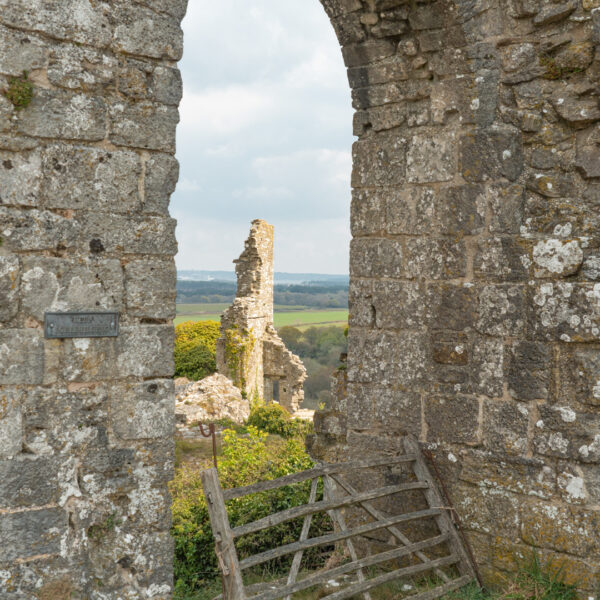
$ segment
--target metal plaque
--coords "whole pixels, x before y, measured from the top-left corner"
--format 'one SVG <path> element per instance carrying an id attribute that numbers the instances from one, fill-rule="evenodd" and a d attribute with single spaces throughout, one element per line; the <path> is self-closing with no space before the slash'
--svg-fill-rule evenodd
<path id="1" fill-rule="evenodd" d="M 66 312 L 64 313 L 45 313 L 45 325 L 44 329 L 46 338 L 81 338 L 104 337 L 114 337 L 118 336 L 119 330 L 119 312 Z"/>

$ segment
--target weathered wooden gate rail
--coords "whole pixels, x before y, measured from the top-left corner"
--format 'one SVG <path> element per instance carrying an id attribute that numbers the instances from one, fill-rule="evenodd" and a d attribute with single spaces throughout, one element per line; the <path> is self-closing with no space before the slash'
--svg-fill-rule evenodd
<path id="1" fill-rule="evenodd" d="M 216 552 L 224 583 L 224 600 L 275 600 L 282 598 L 289 600 L 293 593 L 328 582 L 331 578 L 356 572 L 357 581 L 340 590 L 325 596 L 325 600 L 344 600 L 362 593 L 365 600 L 370 600 L 369 590 L 395 580 L 432 571 L 441 579 L 440 585 L 410 596 L 410 600 L 433 600 L 474 580 L 474 571 L 459 537 L 445 508 L 416 441 L 408 437 L 404 440 L 406 455 L 334 464 L 324 464 L 312 469 L 273 480 L 222 491 L 215 468 L 202 472 L 202 479 L 213 532 L 216 544 Z M 302 482 L 308 480 L 312 482 L 308 503 L 273 514 L 250 523 L 231 528 L 226 510 L 225 501 Z M 236 538 L 272 527 L 302 517 L 304 521 L 299 540 L 246 558 L 240 561 L 234 543 Z M 361 469 L 389 466 L 409 462 L 416 477 L 416 481 L 360 492 L 344 479 L 344 473 Z M 320 546 L 327 546 L 344 541 L 351 562 L 323 571 L 315 572 L 297 581 L 304 550 Z M 295 554 L 287 581 L 265 591 L 263 586 L 244 586 L 241 571 L 289 554 Z M 373 506 L 372 501 L 410 490 L 422 490 L 429 508 L 413 512 L 388 517 Z M 401 546 L 397 548 L 359 559 L 352 539 L 382 529 L 387 530 Z M 440 535 L 414 543 L 395 526 L 409 521 L 434 518 Z M 369 579 L 365 578 L 364 569 L 412 555 L 421 562 L 408 566 L 400 567 Z M 335 532 L 308 539 L 312 515 L 325 511 L 331 518 L 335 526 Z M 372 518 L 371 522 L 348 528 L 340 508 L 358 505 Z M 445 544 L 450 550 L 450 554 L 431 560 L 423 551 Z M 324 482 L 324 500 L 316 501 L 319 477 Z M 441 568 L 456 565 L 458 577 L 453 578 Z M 340 497 L 339 490 L 346 494 Z"/>

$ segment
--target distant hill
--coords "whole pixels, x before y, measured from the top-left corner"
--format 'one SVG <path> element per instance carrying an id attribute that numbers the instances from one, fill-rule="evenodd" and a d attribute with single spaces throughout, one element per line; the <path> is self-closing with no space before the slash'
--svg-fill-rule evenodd
<path id="1" fill-rule="evenodd" d="M 274 272 L 274 283 L 280 285 L 322 283 L 344 285 L 349 284 L 349 276 L 342 274 L 293 273 L 279 272 Z M 236 282 L 236 275 L 234 271 L 218 271 L 196 270 L 178 270 L 177 277 L 179 281 L 209 281 Z"/>
<path id="2" fill-rule="evenodd" d="M 347 308 L 349 280 L 348 275 L 329 275 L 308 273 L 302 274 L 275 273 L 274 296 L 275 304 L 291 306 L 296 305 L 324 308 Z M 230 303 L 234 299 L 237 285 L 235 273 L 222 271 L 179 271 L 177 285 L 177 304 L 193 304 Z"/>

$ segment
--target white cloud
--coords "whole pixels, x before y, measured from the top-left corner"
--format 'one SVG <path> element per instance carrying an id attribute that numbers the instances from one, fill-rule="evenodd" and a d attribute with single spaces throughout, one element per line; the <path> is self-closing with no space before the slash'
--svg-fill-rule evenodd
<path id="1" fill-rule="evenodd" d="M 348 248 L 350 237 L 348 222 L 345 218 L 317 220 L 311 223 L 282 220 L 269 221 L 275 225 L 275 267 L 276 271 L 293 272 L 342 273 L 348 272 Z M 182 269 L 233 270 L 232 261 L 237 258 L 243 249 L 243 244 L 248 235 L 250 223 L 228 223 L 218 219 L 207 219 L 200 216 L 174 214 L 178 218 L 177 237 L 180 247 L 186 247 L 185 253 L 180 252 L 176 258 L 177 268 Z"/>
<path id="2" fill-rule="evenodd" d="M 185 36 L 184 57 L 180 65 L 185 86 L 177 142 L 177 155 L 181 164 L 181 180 L 172 199 L 172 211 L 179 220 L 178 235 L 180 249 L 177 261 L 180 268 L 231 269 L 231 260 L 239 255 L 252 218 L 264 218 L 275 225 L 279 241 L 275 259 L 283 261 L 278 270 L 347 272 L 352 130 L 352 112 L 349 89 L 339 46 L 330 23 L 318 0 L 221 0 L 217 2 L 191 1 L 183 24 Z"/>
<path id="3" fill-rule="evenodd" d="M 209 89 L 198 93 L 192 92 L 188 89 L 184 89 L 184 93 L 180 108 L 181 122 L 185 127 L 204 134 L 217 134 L 230 136 L 238 133 L 269 118 L 270 113 L 274 107 L 274 98 L 266 91 L 254 86 L 230 85 L 226 87 Z"/>

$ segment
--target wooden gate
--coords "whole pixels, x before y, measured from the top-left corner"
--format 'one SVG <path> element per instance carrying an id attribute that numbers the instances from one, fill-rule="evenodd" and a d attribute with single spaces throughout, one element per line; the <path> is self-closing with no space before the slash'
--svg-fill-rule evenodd
<path id="1" fill-rule="evenodd" d="M 404 440 L 406 455 L 335 464 L 322 464 L 310 470 L 240 488 L 222 490 L 216 469 L 203 470 L 202 479 L 216 547 L 216 552 L 224 583 L 224 600 L 290 600 L 295 592 L 322 585 L 335 578 L 352 573 L 355 580 L 342 589 L 320 597 L 326 600 L 345 600 L 361 594 L 365 600 L 370 600 L 370 590 L 388 582 L 430 574 L 436 582 L 423 591 L 407 595 L 410 600 L 432 600 L 474 581 L 475 573 L 447 510 L 442 501 L 416 441 L 408 437 Z M 302 482 L 312 481 L 308 503 L 275 513 L 253 522 L 231 528 L 226 511 L 226 502 L 233 499 Z M 234 544 L 236 538 L 303 517 L 303 524 L 299 540 L 240 560 Z M 348 481 L 346 475 L 364 469 L 398 465 L 402 463 L 410 465 L 415 476 L 413 481 L 360 492 Z M 298 579 L 303 554 L 307 549 L 344 543 L 350 562 L 329 569 L 309 573 Z M 265 590 L 265 585 L 245 586 L 242 577 L 244 570 L 283 556 L 294 554 L 288 577 Z M 373 504 L 375 500 L 411 490 L 421 490 L 429 508 L 409 513 L 387 516 Z M 382 529 L 390 533 L 397 547 L 360 558 L 354 540 Z M 433 519 L 438 530 L 435 536 L 416 542 L 411 539 L 397 527 L 410 521 Z M 312 515 L 325 511 L 334 523 L 334 532 L 313 538 L 308 538 Z M 371 521 L 348 527 L 341 508 L 358 507 L 367 514 Z M 392 563 L 396 566 L 376 576 L 367 577 L 374 567 Z M 319 479 L 323 482 L 323 500 L 316 501 Z M 413 558 L 409 565 L 398 566 L 398 560 Z M 436 558 L 430 558 L 425 551 L 434 551 Z"/>

